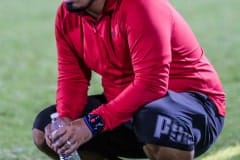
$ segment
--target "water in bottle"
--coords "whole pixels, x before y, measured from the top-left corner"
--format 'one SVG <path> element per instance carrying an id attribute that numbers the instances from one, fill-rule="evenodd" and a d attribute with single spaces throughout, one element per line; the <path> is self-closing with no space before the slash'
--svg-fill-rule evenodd
<path id="1" fill-rule="evenodd" d="M 62 127 L 63 127 L 64 123 L 64 121 L 63 121 L 59 118 L 58 117 L 58 113 L 55 113 L 51 114 L 51 122 L 52 120 L 51 125 L 52 135 L 54 135 L 59 128 Z M 79 155 L 77 151 L 75 151 L 69 155 L 59 155 L 60 160 L 81 160 Z"/>

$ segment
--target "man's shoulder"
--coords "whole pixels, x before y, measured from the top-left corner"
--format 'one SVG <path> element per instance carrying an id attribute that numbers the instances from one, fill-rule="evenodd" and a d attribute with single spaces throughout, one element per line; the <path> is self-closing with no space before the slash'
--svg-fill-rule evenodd
<path id="1" fill-rule="evenodd" d="M 59 6 L 57 10 L 57 16 L 62 17 L 68 13 L 65 6 L 64 2 L 62 2 Z"/>

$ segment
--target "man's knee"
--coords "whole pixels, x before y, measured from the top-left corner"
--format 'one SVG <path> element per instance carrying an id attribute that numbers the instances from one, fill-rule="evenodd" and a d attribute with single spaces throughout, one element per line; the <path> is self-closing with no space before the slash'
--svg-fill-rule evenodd
<path id="1" fill-rule="evenodd" d="M 44 135 L 44 128 L 51 122 L 50 115 L 55 112 L 56 112 L 56 106 L 54 105 L 52 105 L 44 109 L 39 113 L 38 114 L 35 119 L 33 124 L 33 128 L 32 133 L 33 140 L 36 146 L 40 149 L 45 145 L 46 145 Z"/>
<path id="2" fill-rule="evenodd" d="M 44 148 L 45 144 L 45 142 L 44 133 L 40 130 L 34 128 L 32 131 L 32 135 L 34 144 L 41 150 Z"/>
<path id="3" fill-rule="evenodd" d="M 48 146 L 45 141 L 44 132 L 35 128 L 32 131 L 33 141 L 37 148 L 48 156 L 52 158 L 52 159 L 56 159 L 56 160 L 58 159 L 58 155 L 51 149 Z"/>
<path id="4" fill-rule="evenodd" d="M 154 160 L 193 160 L 194 156 L 194 151 L 186 151 L 173 148 L 167 147 L 151 144 L 148 144 L 144 145 L 143 149 L 145 153 L 148 157 L 149 159 Z"/>

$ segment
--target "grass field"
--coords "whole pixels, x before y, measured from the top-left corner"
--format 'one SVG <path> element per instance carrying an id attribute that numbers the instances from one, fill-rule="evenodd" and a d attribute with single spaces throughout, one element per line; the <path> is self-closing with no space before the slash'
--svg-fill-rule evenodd
<path id="1" fill-rule="evenodd" d="M 55 12 L 60 0 L 53 1 L 45 0 L 38 1 L 22 0 L 13 0 L 9 1 L 2 1 L 0 7 L 0 109 L 0 160 L 44 160 L 48 158 L 39 152 L 32 143 L 31 132 L 32 123 L 35 115 L 44 107 L 50 104 L 54 103 L 55 96 L 56 64 L 56 52 L 53 32 L 53 28 Z M 239 72 L 240 56 L 240 49 L 239 45 L 240 39 L 240 31 L 239 12 L 240 0 L 223 1 L 215 0 L 201 0 L 197 1 L 189 0 L 172 0 L 173 3 L 188 21 L 205 49 L 208 56 L 219 73 L 224 85 L 227 95 L 228 113 L 223 132 L 216 144 L 204 155 L 197 160 L 240 160 L 240 127 L 239 123 L 240 111 L 239 107 L 240 101 L 240 76 Z M 101 92 L 101 88 L 97 87 L 98 82 L 98 78 L 94 76 L 90 94 Z"/>

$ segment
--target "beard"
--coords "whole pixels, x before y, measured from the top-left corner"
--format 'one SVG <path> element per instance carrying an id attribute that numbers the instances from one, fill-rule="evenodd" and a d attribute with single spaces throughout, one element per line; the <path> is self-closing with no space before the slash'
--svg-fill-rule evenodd
<path id="1" fill-rule="evenodd" d="M 84 6 L 78 7 L 74 7 L 72 2 L 66 2 L 66 8 L 69 12 L 76 13 L 82 12 L 86 10 L 93 2 L 95 0 L 91 0 Z"/>

